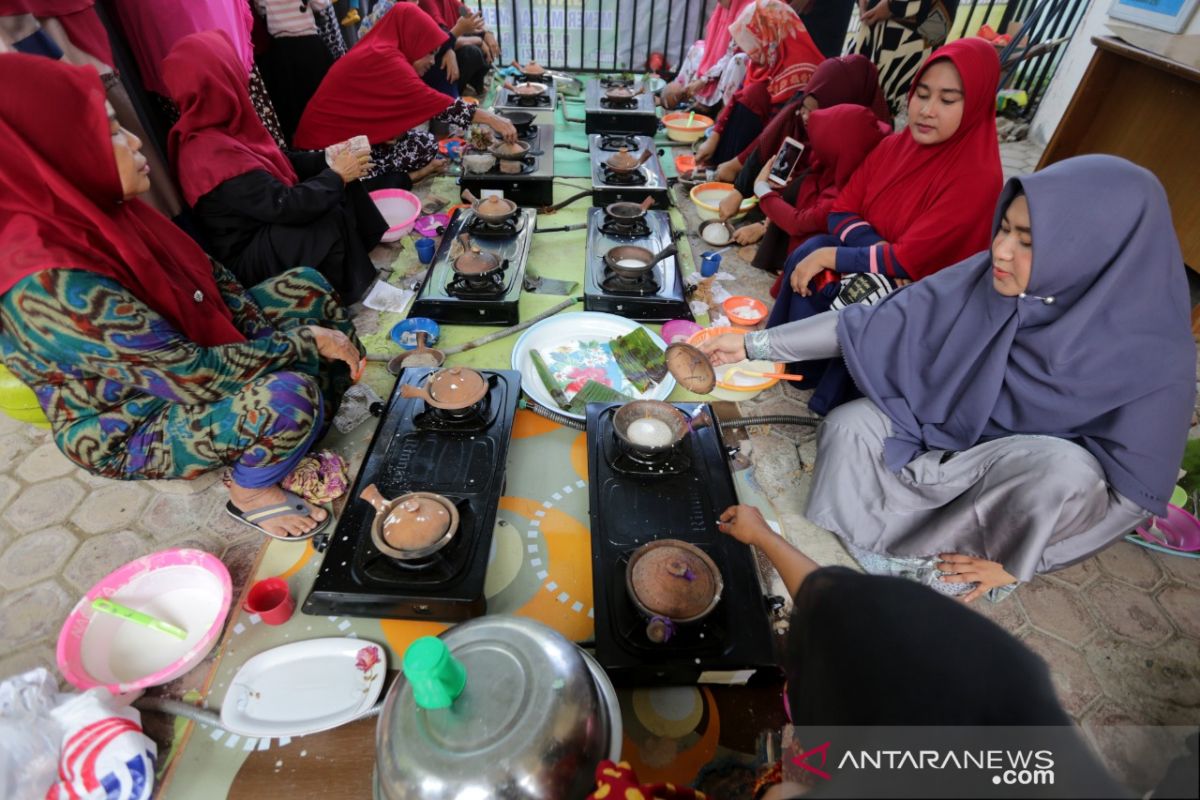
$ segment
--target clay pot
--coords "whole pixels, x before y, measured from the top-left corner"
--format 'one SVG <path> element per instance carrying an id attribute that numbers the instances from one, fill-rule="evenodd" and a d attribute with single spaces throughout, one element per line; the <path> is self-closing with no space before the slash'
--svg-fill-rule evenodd
<path id="1" fill-rule="evenodd" d="M 513 84 L 506 83 L 504 87 L 518 96 L 527 97 L 541 96 L 547 93 L 547 87 L 541 83 L 532 82 Z"/>
<path id="2" fill-rule="evenodd" d="M 626 571 L 626 587 L 633 604 L 651 620 L 647 627 L 647 635 L 653 643 L 667 642 L 674 631 L 674 626 L 698 621 L 710 614 L 719 603 L 723 589 L 723 578 L 715 562 L 704 552 L 692 544 L 676 539 L 661 539 L 639 547 L 631 556 Z"/>
<path id="3" fill-rule="evenodd" d="M 495 253 L 484 251 L 471 243 L 469 235 L 464 233 L 458 236 L 463 248 L 463 253 L 456 258 L 452 265 L 453 270 L 460 275 L 473 276 L 484 276 L 500 267 L 500 259 Z"/>
<path id="4" fill-rule="evenodd" d="M 613 424 L 616 435 L 626 446 L 638 452 L 650 454 L 664 452 L 671 449 L 681 441 L 688 432 L 688 418 L 677 408 L 669 403 L 656 400 L 634 400 L 624 404 L 614 413 Z"/>
<path id="5" fill-rule="evenodd" d="M 654 265 L 663 259 L 677 254 L 677 247 L 672 243 L 656 254 L 645 248 L 633 245 L 623 245 L 612 248 L 604 254 L 603 258 L 607 266 L 618 276 L 630 279 L 637 279 L 651 270 Z"/>
<path id="6" fill-rule="evenodd" d="M 438 370 L 430 375 L 423 386 L 419 387 L 408 384 L 401 385 L 401 396 L 405 398 L 423 399 L 431 407 L 447 410 L 461 410 L 479 403 L 487 393 L 489 388 L 488 380 L 478 371 L 464 367 L 451 367 Z"/>
<path id="7" fill-rule="evenodd" d="M 490 149 L 491 154 L 502 160 L 518 160 L 523 159 L 530 150 L 530 143 L 518 141 L 510 143 L 501 141 L 492 145 Z"/>
<path id="8" fill-rule="evenodd" d="M 621 201 L 609 204 L 605 208 L 605 214 L 616 219 L 631 221 L 643 218 L 654 202 L 654 196 L 647 196 L 640 204 L 626 201 Z"/>
<path id="9" fill-rule="evenodd" d="M 523 166 L 522 161 L 510 159 L 502 159 L 499 163 L 499 171 L 503 174 L 520 174 L 523 170 Z"/>
<path id="10" fill-rule="evenodd" d="M 519 206 L 509 199 L 493 196 L 479 201 L 469 190 L 463 190 L 461 196 L 464 201 L 471 204 L 473 212 L 486 221 L 492 223 L 502 223 L 517 214 L 519 210 Z"/>
<path id="11" fill-rule="evenodd" d="M 459 525 L 459 513 L 454 504 L 442 495 L 426 492 L 412 492 L 390 500 L 385 499 L 375 485 L 371 484 L 361 492 L 360 498 L 370 503 L 377 510 L 371 529 L 372 541 L 381 552 L 396 559 L 405 560 L 424 558 L 440 550 L 454 537 Z"/>
<path id="12" fill-rule="evenodd" d="M 605 94 L 606 99 L 619 101 L 631 99 L 643 93 L 645 89 L 644 85 L 635 90 L 626 86 L 617 86 L 606 89 Z"/>

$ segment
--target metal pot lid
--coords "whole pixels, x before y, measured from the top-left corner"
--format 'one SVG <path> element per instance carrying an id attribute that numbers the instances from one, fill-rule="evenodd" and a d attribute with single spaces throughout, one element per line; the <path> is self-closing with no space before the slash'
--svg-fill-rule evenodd
<path id="1" fill-rule="evenodd" d="M 383 523 L 382 535 L 387 544 L 399 550 L 417 550 L 430 546 L 445 534 L 451 527 L 452 517 L 446 500 L 423 493 L 407 497 L 396 504 Z"/>
<path id="2" fill-rule="evenodd" d="M 698 348 L 683 342 L 669 344 L 665 354 L 665 358 L 668 370 L 678 383 L 688 390 L 696 394 L 710 394 L 716 386 L 716 377 L 715 370 L 708 359 Z"/>
<path id="3" fill-rule="evenodd" d="M 719 594 L 723 582 L 715 565 L 707 555 L 694 546 L 680 540 L 665 539 L 652 542 L 639 548 L 630 559 L 628 585 L 636 601 L 651 613 L 679 621 L 689 620 L 707 612 Z"/>
<path id="4" fill-rule="evenodd" d="M 428 378 L 427 387 L 432 398 L 440 406 L 451 410 L 465 408 L 479 402 L 488 392 L 488 381 L 482 374 L 475 370 L 463 367 L 452 367 L 439 370 Z"/>
<path id="5" fill-rule="evenodd" d="M 388 798 L 534 797 L 561 798 L 585 796 L 594 785 L 594 771 L 599 761 L 610 755 L 612 722 L 606 709 L 615 708 L 615 697 L 603 697 L 580 651 L 562 635 L 529 619 L 497 615 L 477 618 L 446 631 L 439 638 L 465 674 L 465 680 L 451 668 L 445 681 L 454 692 L 448 707 L 430 708 L 418 703 L 425 674 L 410 674 L 407 652 L 404 669 L 390 687 L 377 728 L 377 768 L 380 796 Z M 554 770 L 566 762 L 574 765 L 568 776 Z"/>
<path id="6" fill-rule="evenodd" d="M 608 158 L 605 163 L 612 169 L 626 171 L 634 169 L 638 166 L 638 159 L 633 156 L 629 153 L 628 148 L 621 147 L 618 151 Z"/>

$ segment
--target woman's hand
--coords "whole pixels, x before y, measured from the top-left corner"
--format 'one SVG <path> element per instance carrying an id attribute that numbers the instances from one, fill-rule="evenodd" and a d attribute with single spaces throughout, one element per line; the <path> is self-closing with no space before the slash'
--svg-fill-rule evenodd
<path id="1" fill-rule="evenodd" d="M 744 340 L 744 333 L 727 333 L 719 336 L 702 341 L 697 344 L 698 349 L 708 357 L 713 366 L 718 366 L 745 361 L 747 357 Z"/>
<path id="2" fill-rule="evenodd" d="M 478 34 L 482 32 L 484 28 L 484 24 L 482 16 L 476 12 L 465 16 L 460 16 L 451 29 L 451 34 L 457 37 L 468 35 Z"/>
<path id="3" fill-rule="evenodd" d="M 358 349 L 346 334 L 336 330 L 310 324 L 306 329 L 313 335 L 320 357 L 330 361 L 341 361 L 347 365 L 352 377 L 356 378 L 361 373 L 362 365 L 362 356 Z"/>
<path id="4" fill-rule="evenodd" d="M 459 80 L 460 73 L 456 55 L 453 49 L 448 49 L 442 58 L 441 65 L 448 81 L 453 84 Z"/>
<path id="5" fill-rule="evenodd" d="M 863 25 L 871 26 L 891 18 L 892 14 L 887 0 L 879 0 L 875 5 L 861 13 L 861 21 Z"/>
<path id="6" fill-rule="evenodd" d="M 774 163 L 774 157 L 765 163 L 756 177 L 756 183 L 761 182 L 766 182 L 769 184 L 770 173 Z"/>
<path id="7" fill-rule="evenodd" d="M 766 228 L 766 222 L 759 222 L 743 226 L 737 229 L 734 233 L 733 240 L 740 245 L 748 245 L 756 243 L 762 239 L 765 234 Z"/>
<path id="8" fill-rule="evenodd" d="M 489 63 L 493 63 L 497 62 L 501 54 L 500 46 L 494 34 L 490 31 L 484 31 L 482 37 L 483 41 L 482 48 L 486 59 Z"/>
<path id="9" fill-rule="evenodd" d="M 722 220 L 728 220 L 739 213 L 743 199 L 742 194 L 735 189 L 729 192 L 721 201 L 718 206 L 719 212 L 719 218 Z"/>
<path id="10" fill-rule="evenodd" d="M 721 134 L 713 130 L 697 150 L 695 159 L 697 166 L 706 165 L 711 161 L 717 149 Z"/>
<path id="11" fill-rule="evenodd" d="M 718 528 L 721 532 L 729 535 L 746 545 L 759 546 L 764 538 L 774 535 L 774 531 L 769 527 L 760 511 L 755 507 L 748 505 L 734 505 L 726 509 L 719 518 Z"/>
<path id="12" fill-rule="evenodd" d="M 1017 579 L 1005 571 L 1001 564 L 979 558 L 951 553 L 946 553 L 939 556 L 941 560 L 935 567 L 942 573 L 940 580 L 946 583 L 976 583 L 976 587 L 962 598 L 964 602 L 969 603 L 982 596 L 992 589 L 1016 583 Z"/>
<path id="13" fill-rule="evenodd" d="M 369 172 L 373 165 L 370 159 L 370 153 L 356 154 L 347 146 L 334 157 L 330 168 L 342 178 L 345 185 L 361 178 Z"/>
<path id="14" fill-rule="evenodd" d="M 684 88 L 684 92 L 687 97 L 691 98 L 705 89 L 709 81 L 702 79 L 696 79 L 689 83 Z"/>
<path id="15" fill-rule="evenodd" d="M 809 285 L 813 278 L 825 269 L 836 269 L 836 247 L 824 247 L 814 251 L 807 256 L 796 266 L 791 275 L 790 284 L 793 291 L 801 296 L 807 297 L 812 294 Z"/>
<path id="16" fill-rule="evenodd" d="M 517 132 L 515 127 L 509 120 L 485 110 L 477 106 L 471 121 L 484 124 L 491 128 L 503 141 L 511 143 L 517 141 Z"/>
<path id="17" fill-rule="evenodd" d="M 663 107 L 669 111 L 677 107 L 686 95 L 686 87 L 682 84 L 675 82 L 670 82 L 660 91 L 660 100 Z"/>
<path id="18" fill-rule="evenodd" d="M 717 181 L 729 183 L 733 183 L 742 169 L 743 163 L 736 158 L 725 161 L 719 165 L 716 171 L 715 176 Z"/>

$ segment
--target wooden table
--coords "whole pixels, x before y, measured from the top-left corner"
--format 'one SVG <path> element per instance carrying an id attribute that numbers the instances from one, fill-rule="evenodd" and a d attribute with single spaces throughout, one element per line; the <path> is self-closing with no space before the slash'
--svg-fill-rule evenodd
<path id="1" fill-rule="evenodd" d="M 1200 70 L 1130 45 L 1114 36 L 1093 37 L 1097 48 L 1085 75 L 1041 159 L 1038 168 L 1079 154 L 1104 153 L 1122 156 L 1154 172 L 1167 191 L 1186 265 L 1200 273 Z"/>

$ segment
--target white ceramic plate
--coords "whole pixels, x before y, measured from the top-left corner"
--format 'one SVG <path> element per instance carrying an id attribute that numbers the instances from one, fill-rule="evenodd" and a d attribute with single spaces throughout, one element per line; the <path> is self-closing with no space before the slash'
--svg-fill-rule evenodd
<path id="1" fill-rule="evenodd" d="M 221 718 L 223 728 L 239 735 L 265 737 L 300 736 L 333 728 L 356 719 L 373 706 L 382 690 L 386 671 L 386 650 L 381 646 L 363 639 L 345 638 L 323 638 L 292 643 L 268 650 L 253 657 L 238 670 L 222 703 Z"/>
<path id="2" fill-rule="evenodd" d="M 539 352 L 552 370 L 563 375 L 568 399 L 590 378 L 608 381 L 614 388 L 636 399 L 650 399 L 665 400 L 675 387 L 675 379 L 668 374 L 660 384 L 651 384 L 645 392 L 640 392 L 625 381 L 612 356 L 577 359 L 579 363 L 572 363 L 571 353 L 579 352 L 581 342 L 607 342 L 636 330 L 640 323 L 614 315 L 598 312 L 573 312 L 554 316 L 526 330 L 517 341 L 512 352 L 511 368 L 521 373 L 522 390 L 539 405 L 582 421 L 585 416 L 563 412 L 546 389 L 529 355 L 532 350 Z M 646 329 L 654 343 L 665 352 L 667 346 L 658 334 Z"/>

